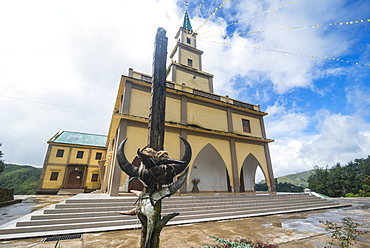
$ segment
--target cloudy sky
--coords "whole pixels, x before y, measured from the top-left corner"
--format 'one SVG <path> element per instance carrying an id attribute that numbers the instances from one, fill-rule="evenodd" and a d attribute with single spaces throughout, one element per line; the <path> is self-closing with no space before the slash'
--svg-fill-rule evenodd
<path id="1" fill-rule="evenodd" d="M 171 51 L 175 43 L 174 37 L 183 20 L 184 10 L 188 9 L 193 28 L 198 34 L 198 48 L 203 51 L 203 70 L 214 75 L 215 92 L 254 104 L 260 104 L 263 111 L 270 113 L 265 119 L 268 138 L 276 140 L 270 147 L 275 176 L 280 176 L 312 169 L 314 165 L 322 166 L 348 162 L 357 158 L 367 157 L 370 153 L 370 46 L 368 42 L 370 37 L 370 2 L 366 0 L 215 0 L 178 1 L 170 0 L 70 0 L 56 1 L 0 0 L 0 141 L 6 162 L 42 166 L 47 147 L 47 142 L 58 130 L 64 130 L 103 134 L 107 133 L 120 76 L 127 75 L 128 68 L 151 74 L 154 36 L 158 27 L 166 28 Z"/>

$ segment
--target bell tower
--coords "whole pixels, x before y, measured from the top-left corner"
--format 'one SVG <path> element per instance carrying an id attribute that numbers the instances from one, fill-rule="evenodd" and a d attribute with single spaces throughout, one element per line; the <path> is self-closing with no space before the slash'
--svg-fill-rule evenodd
<path id="1" fill-rule="evenodd" d="M 193 30 L 189 19 L 188 12 L 185 12 L 184 20 L 183 25 L 176 34 L 175 38 L 177 42 L 170 56 L 171 62 L 167 70 L 167 79 L 170 81 L 203 91 L 213 93 L 213 75 L 202 71 L 202 61 L 201 57 L 204 52 L 196 48 L 196 38 L 197 34 Z"/>

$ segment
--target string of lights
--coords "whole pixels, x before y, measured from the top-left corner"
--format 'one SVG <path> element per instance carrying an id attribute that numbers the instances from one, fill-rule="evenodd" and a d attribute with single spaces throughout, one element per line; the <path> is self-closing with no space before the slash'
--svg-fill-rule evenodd
<path id="1" fill-rule="evenodd" d="M 196 23 L 201 14 L 201 9 L 204 5 L 204 0 L 202 0 L 202 1 L 199 5 L 197 9 L 197 14 L 194 19 L 194 25 Z"/>
<path id="2" fill-rule="evenodd" d="M 184 12 L 186 12 L 188 8 L 188 4 L 187 0 L 184 0 L 183 6 L 184 8 Z"/>
<path id="3" fill-rule="evenodd" d="M 213 30 L 210 30 L 200 34 L 201 35 L 203 35 L 207 33 L 212 32 L 216 30 L 223 29 L 225 29 L 230 26 L 238 24 L 241 22 L 243 22 L 251 19 L 264 14 L 269 13 L 273 11 L 279 10 L 285 7 L 289 6 L 298 2 L 302 1 L 304 0 L 295 0 L 297 1 L 290 2 L 284 5 L 279 6 L 269 10 L 262 12 L 250 17 L 242 19 L 241 20 L 229 23 L 225 26 L 223 26 Z M 208 20 L 207 21 L 208 23 Z"/>
<path id="4" fill-rule="evenodd" d="M 297 29 L 316 28 L 324 27 L 329 26 L 340 26 L 356 24 L 365 23 L 370 23 L 370 19 L 365 19 L 363 20 L 353 21 L 339 22 L 327 24 L 321 24 L 305 26 L 290 27 L 286 28 L 269 29 L 269 30 L 258 31 L 238 32 L 230 35 L 228 36 L 232 36 L 242 34 L 251 34 L 267 32 L 276 31 L 280 31 Z M 225 37 L 229 35 L 227 34 L 222 34 L 218 35 L 213 35 L 204 37 L 200 37 L 198 38 L 202 39 L 217 37 Z"/>
<path id="5" fill-rule="evenodd" d="M 27 102 L 35 103 L 38 104 L 42 104 L 47 105 L 60 107 L 67 108 L 79 109 L 95 111 L 110 111 L 112 110 L 102 109 L 95 109 L 91 108 L 77 107 L 62 105 L 51 103 L 44 102 L 31 100 L 20 98 L 9 96 L 4 95 L 0 95 L 0 97 L 5 98 Z"/>
<path id="6" fill-rule="evenodd" d="M 230 0 L 224 0 L 224 2 L 223 2 L 216 8 L 215 8 L 213 13 L 194 31 L 195 33 L 207 23 L 212 17 L 216 15 L 219 10 L 224 6 L 224 4 L 228 2 Z"/>
<path id="7" fill-rule="evenodd" d="M 342 59 L 337 58 L 333 58 L 326 56 L 320 57 L 322 56 L 317 56 L 302 54 L 285 51 L 282 51 L 274 49 L 268 49 L 261 47 L 253 46 L 249 46 L 241 44 L 235 44 L 227 42 L 223 42 L 204 40 L 200 39 L 197 41 L 202 41 L 207 42 L 224 45 L 231 46 L 236 46 L 248 48 L 253 49 L 263 50 L 265 51 L 281 53 L 286 54 L 299 56 L 311 58 L 328 60 L 333 61 L 348 63 L 358 65 L 370 66 L 370 63 L 364 63 L 354 62 Z"/>

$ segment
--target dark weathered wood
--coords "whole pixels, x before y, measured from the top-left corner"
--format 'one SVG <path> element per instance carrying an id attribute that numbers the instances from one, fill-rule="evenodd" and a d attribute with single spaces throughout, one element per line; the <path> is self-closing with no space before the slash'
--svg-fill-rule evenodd
<path id="1" fill-rule="evenodd" d="M 155 49 L 153 57 L 153 63 L 152 67 L 153 73 L 152 79 L 151 96 L 151 105 L 149 118 L 148 135 L 149 133 L 148 141 L 148 145 L 155 150 L 159 151 L 164 149 L 164 133 L 166 94 L 166 67 L 167 49 L 168 39 L 166 36 L 166 31 L 162 28 L 158 28 L 155 40 Z"/>

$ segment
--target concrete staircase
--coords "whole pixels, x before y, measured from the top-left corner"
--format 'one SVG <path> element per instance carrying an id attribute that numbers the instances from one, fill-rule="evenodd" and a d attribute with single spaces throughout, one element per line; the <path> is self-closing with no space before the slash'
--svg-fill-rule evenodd
<path id="1" fill-rule="evenodd" d="M 102 194 L 80 194 L 65 201 L 30 214 L 10 223 L 0 226 L 0 240 L 9 239 L 24 238 L 93 232 L 130 229 L 135 229 L 140 227 L 140 223 L 135 216 L 130 216 L 120 215 L 119 212 L 129 210 L 133 208 L 138 197 L 127 196 L 123 197 L 112 197 Z M 218 194 L 214 195 L 180 196 L 173 196 L 170 198 L 164 198 L 162 206 L 162 216 L 174 212 L 180 212 L 180 215 L 175 217 L 168 225 L 174 225 L 251 217 L 276 214 L 332 208 L 344 207 L 344 205 L 340 205 L 331 201 L 304 194 L 274 194 L 270 195 L 238 194 Z"/>

